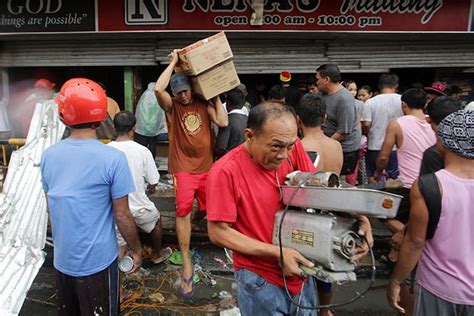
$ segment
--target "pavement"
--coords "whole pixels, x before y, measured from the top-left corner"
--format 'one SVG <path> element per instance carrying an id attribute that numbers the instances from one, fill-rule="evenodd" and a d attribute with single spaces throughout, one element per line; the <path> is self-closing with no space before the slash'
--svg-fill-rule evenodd
<path id="1" fill-rule="evenodd" d="M 192 244 L 194 261 L 203 268 L 203 272 L 196 273 L 202 277 L 196 285 L 196 291 L 193 299 L 181 299 L 172 285 L 177 277 L 180 266 L 176 266 L 168 262 L 155 266 L 150 260 L 144 260 L 143 267 L 137 274 L 124 278 L 123 283 L 126 288 L 134 293 L 130 299 L 122 306 L 121 315 L 238 315 L 237 308 L 235 286 L 232 266 L 221 248 L 214 246 L 206 238 L 202 238 Z M 57 315 L 54 282 L 54 271 L 52 266 L 53 254 L 53 248 L 48 246 L 44 249 L 47 253 L 46 261 L 34 281 L 21 310 L 20 315 Z M 334 315 L 372 315 L 376 316 L 397 315 L 390 308 L 385 297 L 388 273 L 386 267 L 377 261 L 378 272 L 374 285 L 362 298 L 351 304 L 335 308 Z M 333 303 L 346 302 L 368 287 L 370 268 L 366 262 L 357 269 L 358 281 L 333 286 L 334 292 Z M 173 242 L 172 237 L 168 237 L 168 242 Z M 376 255 L 381 255 L 379 250 Z"/>

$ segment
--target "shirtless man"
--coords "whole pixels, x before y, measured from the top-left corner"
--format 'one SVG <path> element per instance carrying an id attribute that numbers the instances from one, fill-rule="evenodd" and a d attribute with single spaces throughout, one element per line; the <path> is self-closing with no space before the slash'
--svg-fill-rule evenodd
<path id="1" fill-rule="evenodd" d="M 343 153 L 341 143 L 325 135 L 321 127 L 326 117 L 326 108 L 320 97 L 309 93 L 303 96 L 297 108 L 297 112 L 299 119 L 299 126 L 302 131 L 304 136 L 302 139 L 303 147 L 307 151 L 318 170 L 329 172 L 333 172 L 339 175 L 343 164 Z"/>

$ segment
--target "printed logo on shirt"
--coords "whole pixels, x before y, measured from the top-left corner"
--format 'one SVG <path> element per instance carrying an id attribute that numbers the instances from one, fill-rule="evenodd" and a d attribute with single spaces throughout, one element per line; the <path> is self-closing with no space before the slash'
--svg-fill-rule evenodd
<path id="1" fill-rule="evenodd" d="M 202 120 L 200 114 L 197 112 L 191 111 L 193 112 L 189 112 L 184 115 L 183 119 L 185 130 L 189 135 L 196 135 L 201 130 L 202 126 Z"/>

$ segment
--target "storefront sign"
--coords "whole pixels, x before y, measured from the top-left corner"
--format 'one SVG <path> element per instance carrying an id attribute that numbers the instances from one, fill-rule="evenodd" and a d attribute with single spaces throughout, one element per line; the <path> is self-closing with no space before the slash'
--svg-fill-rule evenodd
<path id="1" fill-rule="evenodd" d="M 92 31 L 95 31 L 95 0 L 89 0 L 73 1 L 71 0 L 0 0 L 0 33 L 50 32 Z"/>
<path id="2" fill-rule="evenodd" d="M 276 0 L 264 0 L 263 14 L 261 25 L 254 25 L 252 0 L 100 0 L 99 4 L 99 31 L 177 30 L 202 31 L 220 30 L 269 31 L 279 30 L 285 31 L 410 31 L 438 32 L 442 31 L 465 32 L 469 31 L 469 19 L 471 8 L 471 0 Z"/>

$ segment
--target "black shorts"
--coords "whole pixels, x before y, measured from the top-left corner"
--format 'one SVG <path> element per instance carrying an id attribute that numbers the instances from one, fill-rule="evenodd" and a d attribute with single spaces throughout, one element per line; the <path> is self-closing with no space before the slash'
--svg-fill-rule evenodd
<path id="1" fill-rule="evenodd" d="M 119 276 L 117 260 L 115 260 L 108 268 L 92 275 L 83 277 L 75 277 L 67 275 L 55 269 L 55 273 L 58 301 L 58 315 L 70 316 L 81 315 L 119 315 Z"/>
<path id="2" fill-rule="evenodd" d="M 341 175 L 349 175 L 353 173 L 357 165 L 357 163 L 359 159 L 359 149 L 356 150 L 351 152 L 343 152 L 343 165 L 341 169 Z"/>

